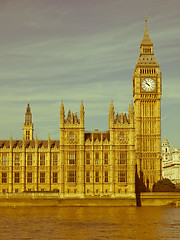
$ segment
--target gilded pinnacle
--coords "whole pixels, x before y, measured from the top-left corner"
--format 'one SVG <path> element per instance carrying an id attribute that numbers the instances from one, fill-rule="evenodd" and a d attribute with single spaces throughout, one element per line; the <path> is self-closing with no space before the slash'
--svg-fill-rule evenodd
<path id="1" fill-rule="evenodd" d="M 147 17 L 148 19 L 147 13 L 146 11 L 145 20 L 146 24 L 147 22 Z"/>
<path id="2" fill-rule="evenodd" d="M 141 43 L 141 45 L 153 45 L 153 44 L 150 38 L 148 30 L 147 19 L 147 15 L 146 13 L 145 20 L 145 29 L 143 39 Z"/>

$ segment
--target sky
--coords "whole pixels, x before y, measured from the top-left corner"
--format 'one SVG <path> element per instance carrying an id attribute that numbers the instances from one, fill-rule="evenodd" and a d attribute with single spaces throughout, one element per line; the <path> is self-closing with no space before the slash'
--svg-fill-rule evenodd
<path id="1" fill-rule="evenodd" d="M 0 0 L 0 117 L 0 139 L 7 139 L 11 136 L 15 139 L 22 139 L 24 117 L 27 103 L 30 103 L 34 126 L 34 137 L 37 133 L 38 139 L 47 139 L 49 134 L 52 139 L 59 139 L 59 116 L 61 100 L 63 99 L 66 115 L 69 109 L 74 112 L 79 112 L 82 99 L 84 101 L 85 113 L 85 131 L 92 131 L 98 129 L 102 131 L 108 131 L 108 115 L 110 103 L 113 98 L 116 113 L 126 112 L 133 97 L 133 89 L 132 78 L 135 65 L 139 56 L 140 44 L 143 37 L 145 25 L 145 14 L 148 13 L 148 25 L 149 33 L 154 45 L 155 57 L 159 62 L 162 73 L 162 100 L 161 105 L 162 127 L 162 140 L 167 137 L 171 147 L 176 146 L 180 148 L 180 80 L 179 76 L 180 60 L 180 0 L 101 0 Z"/>

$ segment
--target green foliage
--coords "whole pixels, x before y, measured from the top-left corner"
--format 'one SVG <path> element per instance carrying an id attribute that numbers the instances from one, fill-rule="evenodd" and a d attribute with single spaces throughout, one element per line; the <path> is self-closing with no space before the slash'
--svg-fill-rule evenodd
<path id="1" fill-rule="evenodd" d="M 154 184 L 153 188 L 153 192 L 173 192 L 178 191 L 178 188 L 177 190 L 175 184 L 170 181 L 170 180 L 166 178 L 162 180 L 160 180 L 156 183 Z"/>

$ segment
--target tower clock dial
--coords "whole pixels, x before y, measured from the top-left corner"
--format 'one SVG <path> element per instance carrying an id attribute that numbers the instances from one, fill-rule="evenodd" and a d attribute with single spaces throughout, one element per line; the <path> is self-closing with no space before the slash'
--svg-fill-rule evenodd
<path id="1" fill-rule="evenodd" d="M 151 78 L 147 78 L 143 80 L 142 83 L 142 88 L 146 91 L 150 91 L 154 90 L 155 86 L 155 84 L 154 80 L 151 79 Z"/>

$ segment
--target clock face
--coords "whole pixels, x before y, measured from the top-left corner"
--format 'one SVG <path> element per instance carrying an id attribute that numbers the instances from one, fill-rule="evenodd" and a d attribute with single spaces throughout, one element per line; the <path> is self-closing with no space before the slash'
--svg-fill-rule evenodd
<path id="1" fill-rule="evenodd" d="M 142 83 L 142 88 L 146 91 L 150 91 L 154 90 L 155 86 L 155 84 L 154 80 L 151 79 L 151 78 L 147 78 L 143 80 Z"/>

